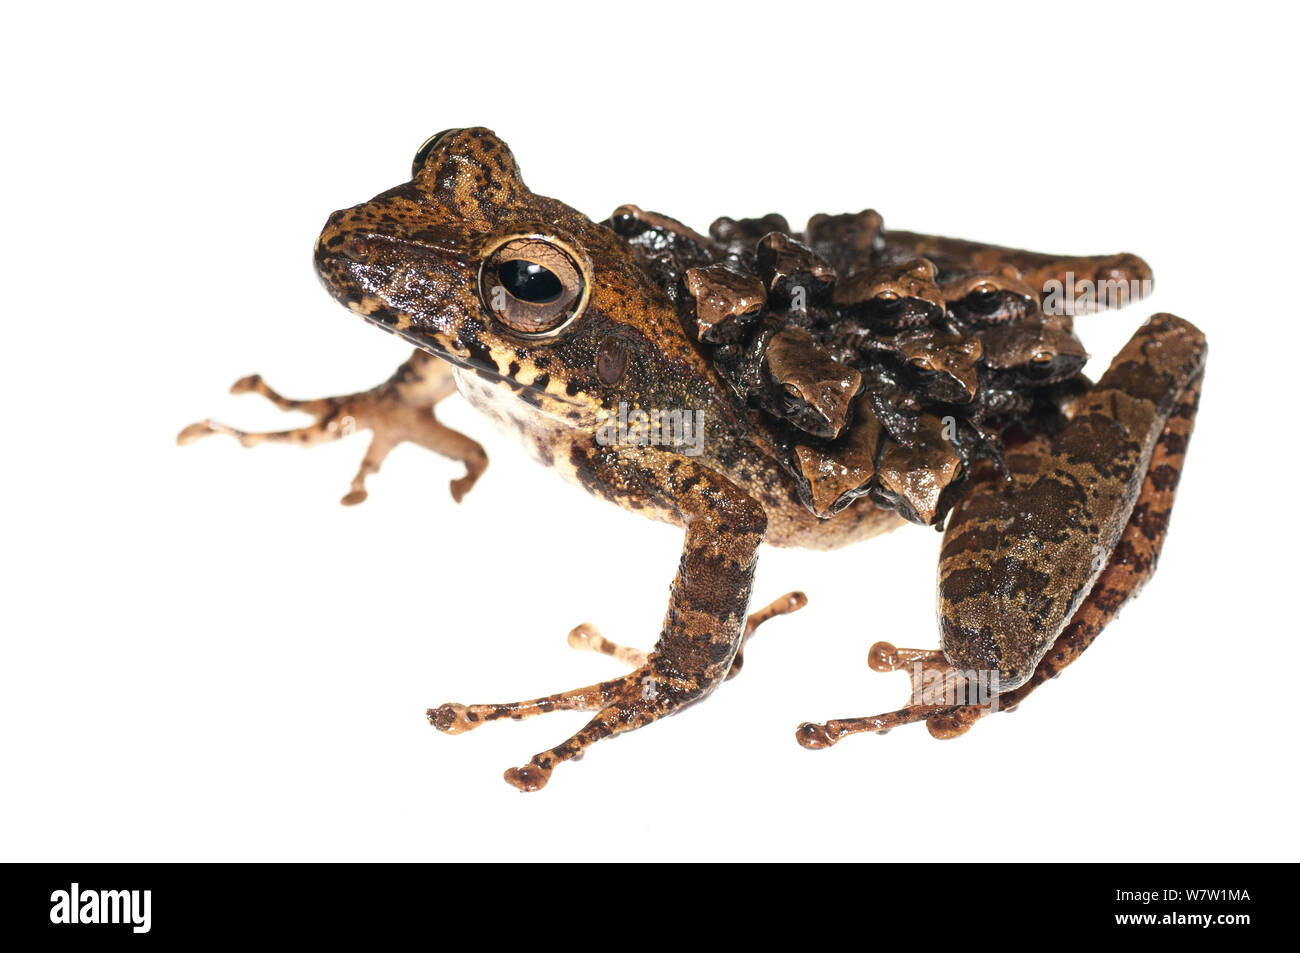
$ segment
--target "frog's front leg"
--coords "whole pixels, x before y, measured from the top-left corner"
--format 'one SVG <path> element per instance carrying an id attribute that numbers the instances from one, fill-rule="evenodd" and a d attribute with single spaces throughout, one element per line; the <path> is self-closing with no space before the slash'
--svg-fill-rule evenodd
<path id="1" fill-rule="evenodd" d="M 744 651 L 750 639 L 762 624 L 776 617 L 797 611 L 807 605 L 807 597 L 803 592 L 795 590 L 787 593 L 760 609 L 748 615 L 741 637 L 740 644 L 726 677 L 728 681 L 739 674 L 744 664 Z M 591 651 L 611 657 L 635 667 L 645 664 L 649 654 L 645 651 L 615 643 L 605 638 L 595 626 L 589 623 L 582 623 L 569 632 L 568 641 L 570 647 L 580 650 Z"/>
<path id="2" fill-rule="evenodd" d="M 768 521 L 761 505 L 724 476 L 687 457 L 648 449 L 594 447 L 575 451 L 574 463 L 580 479 L 595 492 L 621 505 L 646 507 L 686 529 L 679 569 L 671 587 L 668 609 L 655 648 L 642 660 L 634 654 L 622 654 L 628 662 L 642 662 L 628 675 L 579 689 L 522 702 L 494 705 L 445 704 L 428 712 L 430 722 L 441 731 L 457 734 L 493 720 L 524 717 L 562 709 L 597 712 L 585 727 L 558 746 L 535 755 L 527 765 L 506 771 L 506 781 L 525 791 L 541 789 L 558 763 L 576 758 L 597 740 L 646 725 L 703 698 L 726 678 L 742 640 L 757 551 Z M 590 639 L 590 633 L 581 633 L 577 640 Z"/>
<path id="3" fill-rule="evenodd" d="M 292 444 L 307 447 L 338 439 L 358 430 L 372 430 L 372 440 L 348 493 L 340 501 L 345 505 L 354 505 L 366 499 L 365 478 L 377 472 L 388 454 L 399 444 L 408 441 L 465 464 L 466 474 L 450 482 L 451 495 L 458 503 L 485 470 L 488 456 L 476 441 L 440 423 L 434 414 L 435 405 L 457 390 L 450 365 L 428 353 L 418 349 L 388 380 L 373 389 L 349 395 L 312 400 L 294 400 L 281 396 L 256 375 L 240 379 L 231 387 L 231 393 L 259 393 L 285 411 L 301 411 L 316 417 L 313 425 L 285 431 L 257 433 L 242 431 L 208 419 L 188 426 L 177 437 L 182 446 L 212 434 L 228 434 L 247 447 L 267 442 Z"/>
<path id="4" fill-rule="evenodd" d="M 925 720 L 934 737 L 955 737 L 985 714 L 1010 709 L 1076 659 L 1155 572 L 1195 416 L 1206 354 L 1205 338 L 1194 326 L 1171 315 L 1157 315 L 1141 328 L 1094 387 L 1080 399 L 1066 428 L 1053 439 L 1031 442 L 1007 454 L 1009 481 L 989 473 L 953 511 L 941 553 L 939 594 L 943 653 L 898 650 L 882 642 L 871 649 L 871 666 L 878 671 L 908 669 L 913 679 L 913 705 L 883 715 L 802 725 L 796 737 L 807 747 L 825 747 L 849 734 Z M 967 705 L 971 692 L 992 688 L 996 695 Z M 955 705 L 949 687 L 966 692 Z"/>

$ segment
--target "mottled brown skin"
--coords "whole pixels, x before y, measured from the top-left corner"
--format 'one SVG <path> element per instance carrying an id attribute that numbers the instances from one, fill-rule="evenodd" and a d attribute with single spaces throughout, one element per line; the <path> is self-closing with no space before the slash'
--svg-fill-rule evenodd
<path id="1" fill-rule="evenodd" d="M 436 423 L 432 407 L 455 388 L 546 464 L 599 497 L 683 528 L 686 540 L 658 640 L 650 653 L 611 644 L 588 624 L 570 632 L 570 645 L 613 655 L 634 668 L 624 677 L 532 700 L 496 705 L 445 704 L 427 713 L 438 730 L 457 734 L 490 721 L 566 709 L 594 713 L 581 732 L 505 774 L 522 791 L 544 787 L 554 768 L 601 738 L 636 728 L 697 701 L 739 670 L 743 643 L 762 620 L 802 607 L 803 594 L 793 592 L 752 616 L 746 615 L 759 544 L 834 549 L 896 527 L 898 516 L 863 499 L 830 514 L 837 488 L 853 476 L 814 447 L 797 447 L 798 460 L 822 475 L 817 516 L 801 500 L 772 420 L 746 403 L 719 373 L 701 340 L 726 340 L 771 295 L 789 297 L 797 278 L 828 299 L 836 274 L 856 277 L 853 306 L 879 293 L 916 304 L 906 315 L 944 309 L 978 291 L 989 324 L 1015 319 L 1024 296 L 1060 274 L 1150 277 L 1144 262 L 1132 256 L 1062 258 L 908 233 L 883 233 L 877 213 L 814 217 L 804 246 L 788 236 L 784 219 L 718 220 L 708 238 L 668 218 L 625 205 L 615 215 L 673 233 L 691 248 L 715 242 L 754 241 L 769 287 L 712 265 L 682 270 L 683 285 L 701 304 L 695 319 L 685 325 L 674 302 L 626 240 L 568 207 L 527 189 L 508 148 L 490 130 L 447 130 L 420 149 L 411 181 L 330 217 L 316 245 L 316 266 L 328 290 L 352 311 L 413 343 L 418 350 L 390 381 L 370 392 L 319 401 L 286 401 L 255 377 L 235 385 L 318 417 L 314 426 L 275 435 L 247 434 L 209 421 L 185 429 L 182 443 L 210 433 L 231 433 L 247 445 L 270 439 L 311 445 L 360 428 L 374 431 L 374 441 L 346 503 L 364 498 L 363 482 L 395 444 L 407 439 L 466 464 L 467 474 L 451 485 L 458 501 L 487 462 L 477 443 Z M 1175 437 L 1189 433 L 1205 346 L 1197 331 L 1175 318 L 1160 315 L 1140 331 L 1096 388 L 1079 398 L 1070 424 L 1054 438 L 1033 436 L 1008 454 L 1009 481 L 989 467 L 951 514 L 940 571 L 944 654 L 928 653 L 933 664 L 993 668 L 1016 701 L 1080 652 L 1154 567 L 1182 454 Z M 933 442 L 876 454 L 880 429 L 861 422 L 845 432 L 853 472 L 885 477 L 924 502 L 955 477 L 954 455 Z M 683 409 L 703 412 L 704 437 L 697 456 L 678 447 L 604 442 L 597 437 L 619 406 L 632 410 Z M 819 747 L 846 733 L 929 717 L 935 734 L 954 733 L 979 716 L 961 708 L 922 714 L 908 708 L 863 727 L 858 720 L 800 728 L 800 742 Z M 955 398 L 971 391 L 975 348 L 941 336 L 917 342 L 909 355 L 952 377 Z M 524 263 L 549 262 L 562 287 L 556 295 L 497 299 L 517 248 L 531 249 Z M 823 389 L 827 374 L 804 354 L 774 355 L 794 391 Z M 830 433 L 848 422 L 829 397 L 815 406 Z"/>
<path id="2" fill-rule="evenodd" d="M 1152 449 L 1142 484 L 1128 519 L 1101 572 L 1064 629 L 1037 664 L 1031 676 L 1014 689 L 998 696 L 996 708 L 985 704 L 937 705 L 913 704 L 878 716 L 832 720 L 823 724 L 805 723 L 798 728 L 797 739 L 807 748 L 829 747 L 846 735 L 863 732 L 883 733 L 902 725 L 924 720 L 933 737 L 947 740 L 965 733 L 975 721 L 995 711 L 1013 711 L 1027 696 L 1078 658 L 1127 601 L 1136 596 L 1154 573 L 1167 530 L 1186 451 L 1194 425 L 1202 378 L 1198 373 L 1181 389 Z M 871 669 L 882 672 L 906 669 L 913 680 L 914 694 L 923 678 L 935 677 L 960 684 L 963 678 L 940 650 L 898 649 L 885 641 L 873 645 L 868 655 Z M 1204 343 L 1199 344 L 1203 361 Z"/>
<path id="3" fill-rule="evenodd" d="M 437 422 L 434 410 L 436 404 L 457 390 L 450 366 L 427 352 L 417 351 L 387 381 L 372 390 L 345 396 L 303 401 L 285 398 L 267 385 L 258 374 L 238 380 L 230 389 L 233 394 L 259 393 L 284 410 L 304 412 L 316 418 L 314 425 L 278 432 L 251 434 L 208 419 L 189 426 L 177 437 L 182 446 L 214 433 L 231 435 L 247 448 L 265 442 L 294 444 L 307 447 L 345 437 L 358 430 L 373 430 L 372 442 L 347 494 L 340 501 L 345 505 L 354 505 L 366 499 L 365 478 L 377 472 L 388 454 L 401 442 L 409 441 L 465 464 L 467 474 L 450 482 L 452 498 L 459 503 L 486 468 L 488 456 L 476 441 Z"/>

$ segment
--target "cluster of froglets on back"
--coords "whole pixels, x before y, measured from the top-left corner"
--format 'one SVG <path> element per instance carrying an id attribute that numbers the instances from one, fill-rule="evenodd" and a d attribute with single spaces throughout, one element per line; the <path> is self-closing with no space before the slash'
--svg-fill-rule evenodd
<path id="1" fill-rule="evenodd" d="M 677 305 L 683 322 L 739 397 L 776 428 L 784 465 L 797 481 L 801 500 L 817 516 L 826 518 L 864 497 L 920 525 L 941 525 L 978 458 L 999 462 L 1007 434 L 1049 431 L 1063 423 L 1062 402 L 1087 385 L 1079 372 L 1088 357 L 1067 315 L 1044 314 L 1038 290 L 1013 265 L 982 273 L 942 254 L 916 255 L 908 232 L 892 241 L 876 211 L 812 217 L 804 233 L 793 232 L 784 218 L 773 213 L 757 219 L 718 218 L 706 237 L 667 217 L 629 205 L 618 208 L 606 224 L 640 253 L 645 267 Z"/>

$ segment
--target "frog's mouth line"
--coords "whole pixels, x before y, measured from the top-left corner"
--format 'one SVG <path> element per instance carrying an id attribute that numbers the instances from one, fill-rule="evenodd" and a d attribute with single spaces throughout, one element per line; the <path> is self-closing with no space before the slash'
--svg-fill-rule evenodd
<path id="1" fill-rule="evenodd" d="M 455 367 L 472 372 L 478 376 L 494 383 L 503 384 L 516 393 L 527 391 L 543 399 L 578 408 L 585 406 L 570 398 L 518 380 L 500 372 L 498 368 L 488 366 L 449 352 L 431 338 L 414 334 L 382 319 L 378 314 L 364 314 L 367 321 L 392 333 L 416 347 L 431 353 Z"/>
<path id="2" fill-rule="evenodd" d="M 317 273 L 331 296 L 370 323 L 401 338 L 414 346 L 433 354 L 458 368 L 469 371 L 488 381 L 509 387 L 517 396 L 527 392 L 538 399 L 582 409 L 584 404 L 568 397 L 516 379 L 503 373 L 489 354 L 485 353 L 476 361 L 471 347 L 464 346 L 469 355 L 456 353 L 445 347 L 434 337 L 417 331 L 410 316 L 388 304 L 363 282 L 354 270 L 357 263 L 342 255 L 320 252 L 317 256 Z"/>

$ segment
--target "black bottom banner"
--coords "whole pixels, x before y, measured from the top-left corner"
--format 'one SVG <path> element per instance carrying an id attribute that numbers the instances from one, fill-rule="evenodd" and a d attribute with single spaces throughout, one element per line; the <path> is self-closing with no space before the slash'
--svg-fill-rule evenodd
<path id="1" fill-rule="evenodd" d="M 1275 934 L 1295 917 L 1283 910 L 1294 873 L 1289 865 L 962 864 L 790 866 L 748 871 L 737 865 L 604 865 L 542 873 L 536 863 L 493 870 L 474 865 L 177 863 L 173 864 L 8 864 L 0 897 L 1 935 L 38 941 L 81 940 L 87 945 L 279 938 L 325 940 L 407 938 L 495 945 L 518 931 L 551 942 L 586 942 L 605 921 L 663 940 L 681 933 L 684 918 L 712 920 L 721 934 L 771 929 L 773 918 L 799 930 L 800 943 L 826 943 L 852 929 L 865 945 L 875 942 L 877 925 L 889 922 L 925 934 L 924 946 L 1100 936 L 1234 944 Z"/>

